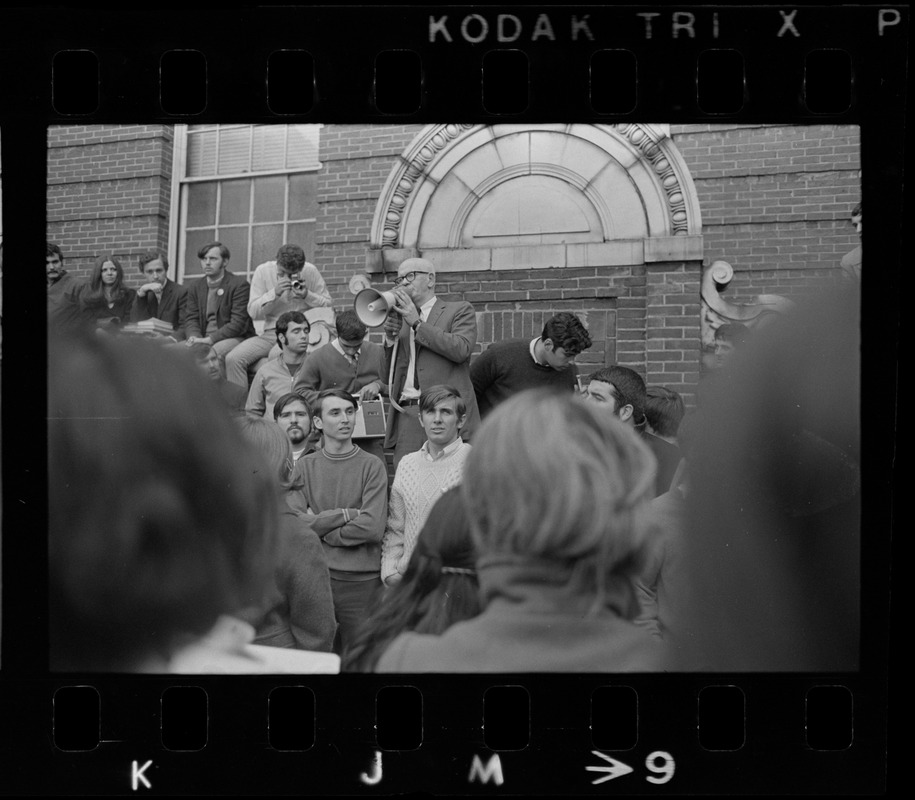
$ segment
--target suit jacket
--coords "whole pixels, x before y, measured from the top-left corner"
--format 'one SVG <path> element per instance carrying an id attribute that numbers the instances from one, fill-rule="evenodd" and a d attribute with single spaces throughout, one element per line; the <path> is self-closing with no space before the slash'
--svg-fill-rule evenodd
<path id="1" fill-rule="evenodd" d="M 226 271 L 218 288 L 223 290 L 223 295 L 217 295 L 216 321 L 219 327 L 211 336 L 213 344 L 224 339 L 233 338 L 245 339 L 255 335 L 253 323 L 247 311 L 250 289 L 249 283 L 241 276 Z M 189 283 L 187 294 L 187 310 L 186 337 L 206 337 L 206 313 L 208 288 L 206 276 Z"/>
<path id="2" fill-rule="evenodd" d="M 144 297 L 136 296 L 131 310 L 130 318 L 131 322 L 138 322 L 154 317 L 172 324 L 176 339 L 181 340 L 186 338 L 187 297 L 188 288 L 171 280 L 167 280 L 163 287 L 156 314 L 150 308 L 150 300 L 154 295 L 148 292 Z"/>
<path id="3" fill-rule="evenodd" d="M 415 335 L 416 351 L 416 365 L 421 390 L 442 384 L 452 385 L 459 392 L 467 407 L 467 418 L 461 435 L 466 439 L 479 427 L 480 417 L 470 373 L 470 357 L 476 343 L 477 331 L 475 311 L 470 303 L 463 301 L 443 301 L 437 298 L 426 321 L 419 325 Z M 395 372 L 388 394 L 398 402 L 405 382 L 410 358 L 410 327 L 403 323 L 396 346 L 385 348 L 386 376 L 390 374 L 390 363 L 396 351 Z M 391 413 L 388 418 L 385 445 L 386 449 L 392 447 L 397 443 L 400 413 Z"/>

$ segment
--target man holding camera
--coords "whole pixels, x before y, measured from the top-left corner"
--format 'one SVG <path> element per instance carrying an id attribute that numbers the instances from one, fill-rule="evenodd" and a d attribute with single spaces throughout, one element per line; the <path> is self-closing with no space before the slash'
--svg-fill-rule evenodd
<path id="1" fill-rule="evenodd" d="M 226 379 L 248 388 L 248 370 L 261 359 L 271 354 L 276 343 L 276 320 L 283 313 L 289 311 L 305 311 L 312 307 L 332 307 L 332 301 L 323 278 L 313 264 L 306 262 L 304 250 L 296 244 L 284 244 L 278 250 L 276 259 L 259 265 L 252 276 L 250 297 L 247 309 L 252 320 L 265 320 L 263 333 L 245 341 L 226 356 Z"/>

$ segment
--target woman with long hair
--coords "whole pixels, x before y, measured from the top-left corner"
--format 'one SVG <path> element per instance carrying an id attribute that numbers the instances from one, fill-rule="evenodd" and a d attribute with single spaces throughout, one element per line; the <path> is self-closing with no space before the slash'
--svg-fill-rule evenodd
<path id="1" fill-rule="evenodd" d="M 100 255 L 95 261 L 89 280 L 80 291 L 79 300 L 80 312 L 85 321 L 93 327 L 117 326 L 129 320 L 136 293 L 135 290 L 124 285 L 124 272 L 119 260 L 110 254 Z"/>
<path id="2" fill-rule="evenodd" d="M 317 535 L 286 501 L 290 492 L 301 490 L 303 479 L 294 471 L 291 444 L 285 432 L 275 422 L 248 415 L 238 419 L 244 439 L 263 456 L 270 468 L 269 474 L 281 490 L 282 502 L 279 511 L 279 555 L 275 568 L 275 584 L 259 618 L 253 620 L 257 630 L 254 644 L 328 652 L 332 650 L 336 626 L 329 572 L 322 545 Z"/>
<path id="3" fill-rule="evenodd" d="M 354 672 L 387 671 L 384 652 L 401 634 L 412 632 L 437 636 L 456 623 L 477 616 L 481 608 L 475 565 L 475 551 L 466 514 L 463 509 L 459 486 L 444 492 L 433 507 L 419 535 L 402 581 L 384 591 L 374 613 L 361 627 L 353 644 L 344 654 L 343 670 Z"/>
<path id="4" fill-rule="evenodd" d="M 454 625 L 438 637 L 409 632 L 391 644 L 380 667 L 393 672 L 594 672 L 656 671 L 661 668 L 660 643 L 632 621 L 639 610 L 633 583 L 655 543 L 655 531 L 647 515 L 654 491 L 656 460 L 637 434 L 602 407 L 574 397 L 543 390 L 527 390 L 504 402 L 483 422 L 466 463 L 461 491 L 477 553 L 477 567 L 484 610 L 477 617 Z"/>

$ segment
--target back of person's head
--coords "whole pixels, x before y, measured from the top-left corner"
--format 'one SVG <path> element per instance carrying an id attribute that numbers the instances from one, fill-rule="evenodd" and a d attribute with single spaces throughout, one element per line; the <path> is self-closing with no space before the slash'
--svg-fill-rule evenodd
<path id="1" fill-rule="evenodd" d="M 206 360 L 209 356 L 210 352 L 214 348 L 209 343 L 197 341 L 191 345 L 188 349 L 190 352 L 198 362 Z"/>
<path id="2" fill-rule="evenodd" d="M 302 270 L 306 261 L 304 250 L 299 245 L 291 244 L 284 244 L 278 249 L 276 257 L 277 265 L 291 272 L 297 272 Z"/>
<path id="3" fill-rule="evenodd" d="M 647 391 L 645 383 L 641 376 L 633 370 L 627 367 L 618 365 L 610 365 L 590 374 L 588 381 L 597 381 L 610 384 L 614 387 L 617 404 L 617 408 L 627 405 L 631 405 L 633 410 L 633 419 L 636 427 L 644 426 Z"/>
<path id="4" fill-rule="evenodd" d="M 367 326 L 360 321 L 354 309 L 348 309 L 336 315 L 335 325 L 338 338 L 346 342 L 354 342 L 363 340 L 367 333 Z"/>
<path id="5" fill-rule="evenodd" d="M 666 437 L 676 437 L 685 412 L 685 406 L 682 398 L 679 393 L 666 387 L 648 387 L 646 394 L 645 416 L 649 424 L 656 434 Z"/>
<path id="6" fill-rule="evenodd" d="M 420 412 L 431 413 L 435 408 L 439 404 L 450 399 L 454 399 L 454 406 L 457 417 L 460 418 L 466 414 L 466 404 L 462 397 L 457 389 L 449 385 L 441 384 L 429 388 L 421 393 L 419 405 Z"/>
<path id="7" fill-rule="evenodd" d="M 162 663 L 180 646 L 210 630 L 218 616 L 260 603 L 272 571 L 276 545 L 277 491 L 274 478 L 246 444 L 224 406 L 217 388 L 181 353 L 143 340 L 85 336 L 50 341 L 48 365 L 50 627 L 53 669 L 143 671 L 151 662 Z"/>
<path id="8" fill-rule="evenodd" d="M 301 487 L 302 480 L 293 475 L 293 463 L 291 442 L 286 434 L 275 422 L 248 414 L 237 419 L 243 437 L 256 452 L 260 453 L 269 466 L 269 474 L 275 477 L 278 486 L 284 490 Z"/>
<path id="9" fill-rule="evenodd" d="M 540 339 L 552 341 L 554 348 L 562 348 L 567 355 L 577 355 L 592 346 L 592 341 L 585 327 L 577 316 L 569 312 L 559 312 L 552 317 L 545 323 Z"/>
<path id="10" fill-rule="evenodd" d="M 381 603 L 376 605 L 344 656 L 343 671 L 371 671 L 386 648 L 399 634 L 410 631 L 422 634 L 440 635 L 455 623 L 476 616 L 482 609 L 475 566 L 476 550 L 471 535 L 469 521 L 459 487 L 454 487 L 442 494 L 431 509 L 417 540 L 402 581 L 385 591 Z"/>
<path id="11" fill-rule="evenodd" d="M 701 656 L 704 663 L 677 665 L 678 669 L 775 671 L 780 670 L 855 671 L 859 665 L 860 550 L 861 546 L 860 489 L 861 375 L 860 292 L 856 289 L 825 286 L 753 337 L 746 345 L 749 357 L 735 363 L 730 381 L 715 386 L 688 424 L 685 418 L 680 438 L 689 463 L 688 529 L 680 563 L 691 587 L 679 610 L 691 657 Z M 871 484 L 879 494 L 879 476 Z"/>
<path id="12" fill-rule="evenodd" d="M 583 400 L 543 390 L 526 390 L 500 405 L 484 422 L 477 434 L 465 467 L 462 489 L 479 555 L 503 555 L 534 558 L 559 564 L 585 563 L 592 572 L 597 602 L 601 601 L 607 576 L 627 576 L 642 566 L 652 534 L 642 521 L 649 501 L 653 496 L 656 465 L 653 455 L 637 434 L 623 423 Z"/>

